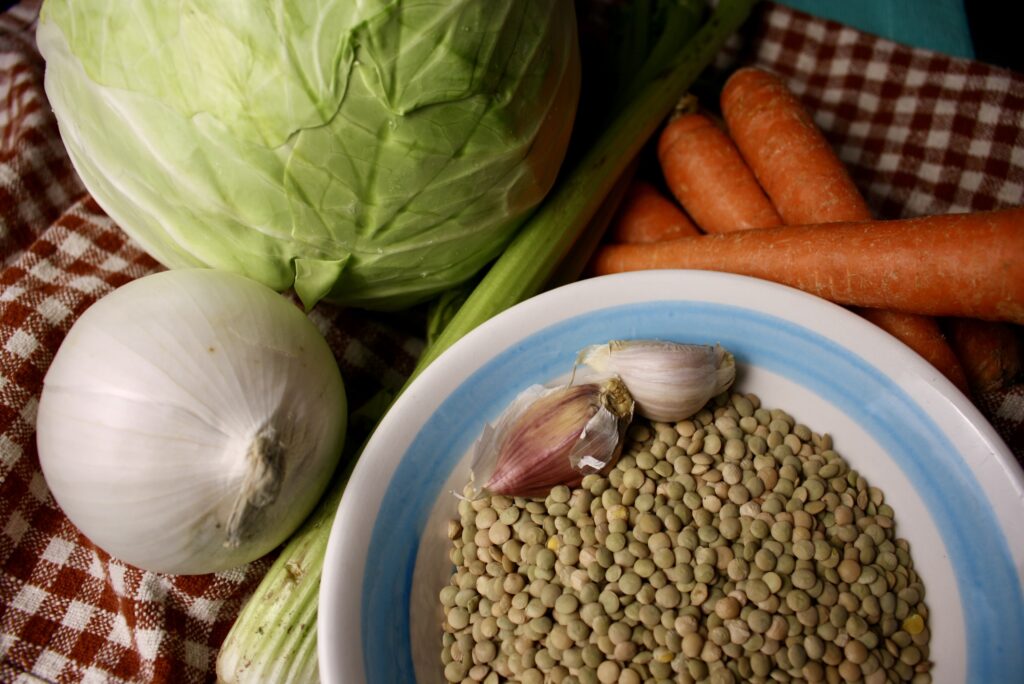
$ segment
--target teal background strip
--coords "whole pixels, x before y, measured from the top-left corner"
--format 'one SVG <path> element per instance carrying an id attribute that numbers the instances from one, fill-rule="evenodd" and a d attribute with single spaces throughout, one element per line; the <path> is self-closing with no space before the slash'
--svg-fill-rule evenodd
<path id="1" fill-rule="evenodd" d="M 914 47 L 929 49 L 957 57 L 973 59 L 975 54 L 963 0 L 778 0 L 780 4 L 820 17 L 833 20 L 872 34 Z"/>

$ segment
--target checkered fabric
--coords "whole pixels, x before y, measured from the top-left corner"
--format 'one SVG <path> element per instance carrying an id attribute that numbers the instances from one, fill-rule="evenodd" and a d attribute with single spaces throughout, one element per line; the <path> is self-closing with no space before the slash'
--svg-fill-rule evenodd
<path id="1" fill-rule="evenodd" d="M 753 58 L 785 77 L 790 88 L 803 100 L 848 167 L 876 215 L 885 218 L 990 209 L 1024 203 L 1024 82 L 1021 74 L 928 51 L 913 50 L 887 40 L 875 39 L 848 27 L 815 19 L 800 13 L 775 9 L 766 14 Z"/>
<path id="2" fill-rule="evenodd" d="M 0 15 L 0 414 L 0 682 L 212 682 L 216 652 L 237 613 L 271 563 L 270 556 L 233 571 L 198 577 L 171 577 L 141 571 L 109 557 L 78 532 L 57 507 L 40 472 L 32 428 L 43 377 L 57 347 L 79 314 L 113 288 L 161 268 L 115 225 L 88 196 L 65 155 L 42 88 L 43 63 L 34 45 L 35 6 L 29 2 Z M 781 74 L 812 110 L 881 218 L 1024 204 L 1024 75 L 909 48 L 771 4 L 764 4 L 733 55 L 742 62 L 756 62 Z M 311 314 L 341 364 L 351 405 L 357 408 L 382 388 L 399 388 L 422 347 L 419 318 L 346 311 L 320 304 Z M 997 427 L 1018 450 L 1024 441 L 1024 390 L 1017 388 L 979 402 Z M 369 426 L 353 424 L 353 440 Z"/>

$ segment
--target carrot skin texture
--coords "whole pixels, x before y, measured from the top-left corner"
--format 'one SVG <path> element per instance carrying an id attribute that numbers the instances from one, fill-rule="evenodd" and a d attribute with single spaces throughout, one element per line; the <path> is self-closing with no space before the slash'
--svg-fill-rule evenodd
<path id="1" fill-rule="evenodd" d="M 970 387 L 964 367 L 936 319 L 909 312 L 879 309 L 862 309 L 854 309 L 865 318 L 895 337 L 926 359 L 939 370 L 965 394 L 970 395 Z"/>
<path id="2" fill-rule="evenodd" d="M 1008 323 L 954 318 L 947 321 L 952 345 L 963 365 L 971 388 L 978 394 L 997 392 L 1012 384 L 1024 368 L 1024 351 L 1021 347 L 1021 331 Z"/>
<path id="3" fill-rule="evenodd" d="M 728 81 L 721 96 L 723 114 L 744 156 L 754 168 L 757 176 L 766 186 L 775 206 L 788 224 L 872 220 L 871 212 L 849 175 L 845 166 L 832 149 L 810 114 L 782 81 L 772 73 L 758 68 L 738 70 Z M 865 317 L 902 341 L 928 360 L 965 393 L 969 392 L 964 370 L 936 321 L 904 312 L 870 310 Z"/>
<path id="4" fill-rule="evenodd" d="M 929 362 L 966 395 L 971 394 L 967 376 L 956 354 L 944 336 L 935 317 L 883 309 L 857 308 L 855 312 L 892 335 L 911 348 Z"/>
<path id="5" fill-rule="evenodd" d="M 658 139 L 658 157 L 667 185 L 675 197 L 703 231 L 713 233 L 781 225 L 782 219 L 731 140 L 710 118 L 698 113 L 681 115 L 667 123 Z"/>
<path id="6" fill-rule="evenodd" d="M 1024 322 L 1024 207 L 971 214 L 951 214 L 887 221 L 848 222 L 760 229 L 677 239 L 648 245 L 607 245 L 595 256 L 594 269 L 598 275 L 635 270 L 666 268 L 726 271 L 770 280 L 804 290 L 843 305 L 892 309 L 922 314 Z"/>
<path id="7" fill-rule="evenodd" d="M 653 185 L 641 179 L 634 179 L 622 203 L 611 230 L 610 241 L 626 243 L 649 243 L 691 235 L 699 235 L 700 231 L 680 208 Z"/>
<path id="8" fill-rule="evenodd" d="M 870 220 L 872 214 L 845 167 L 800 101 L 775 74 L 756 67 L 744 67 L 733 73 L 723 88 L 720 99 L 721 109 L 732 139 L 786 224 L 791 225 Z"/>

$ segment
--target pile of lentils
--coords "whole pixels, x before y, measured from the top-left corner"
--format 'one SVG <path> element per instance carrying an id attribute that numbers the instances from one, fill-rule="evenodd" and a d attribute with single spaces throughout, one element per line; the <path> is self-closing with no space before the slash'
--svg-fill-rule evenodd
<path id="1" fill-rule="evenodd" d="M 719 396 L 694 417 L 674 424 L 633 421 L 619 462 L 605 475 L 587 475 L 579 488 L 555 487 L 544 500 L 494 496 L 459 501 L 459 519 L 448 522 L 454 575 L 439 593 L 444 615 L 441 658 L 447 682 L 601 683 L 682 682 L 930 682 L 928 611 L 923 584 L 913 569 L 907 541 L 894 537 L 894 514 L 880 490 L 871 486 L 833 449 L 830 436 L 813 432 L 784 411 L 763 409 L 756 395 L 735 393 Z"/>

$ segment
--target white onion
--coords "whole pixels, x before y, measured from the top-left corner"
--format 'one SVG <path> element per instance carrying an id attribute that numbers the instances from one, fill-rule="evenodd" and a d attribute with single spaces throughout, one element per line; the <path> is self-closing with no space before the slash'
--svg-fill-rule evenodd
<path id="1" fill-rule="evenodd" d="M 37 443 L 42 471 L 53 495 L 70 520 L 97 545 L 115 557 L 148 571 L 196 575 L 226 569 L 254 560 L 275 548 L 303 521 L 321 495 L 340 456 L 346 425 L 346 401 L 341 375 L 329 347 L 312 322 L 296 306 L 267 287 L 238 275 L 203 269 L 183 269 L 157 273 L 126 284 L 88 308 L 72 327 L 46 374 L 37 417 Z"/>

